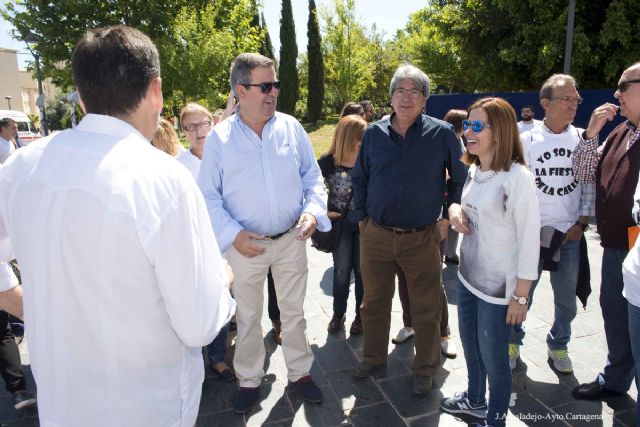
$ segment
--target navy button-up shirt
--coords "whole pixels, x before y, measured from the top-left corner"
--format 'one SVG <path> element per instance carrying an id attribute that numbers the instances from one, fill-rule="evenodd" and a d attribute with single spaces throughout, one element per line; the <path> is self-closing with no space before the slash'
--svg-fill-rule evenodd
<path id="1" fill-rule="evenodd" d="M 355 210 L 348 215 L 351 221 L 359 221 L 371 216 L 375 222 L 382 225 L 401 228 L 415 228 L 434 223 L 440 216 L 442 209 L 453 203 L 460 203 L 462 190 L 467 174 L 466 166 L 460 161 L 462 150 L 460 142 L 456 136 L 451 125 L 443 121 L 422 114 L 407 131 L 404 138 L 391 128 L 391 117 L 379 121 L 368 127 L 364 134 L 358 157 L 352 173 Z M 446 170 L 451 178 L 450 191 L 446 196 Z"/>

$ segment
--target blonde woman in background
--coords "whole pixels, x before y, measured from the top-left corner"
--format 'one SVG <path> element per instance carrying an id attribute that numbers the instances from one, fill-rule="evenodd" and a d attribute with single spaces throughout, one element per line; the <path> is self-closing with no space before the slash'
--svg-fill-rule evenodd
<path id="1" fill-rule="evenodd" d="M 154 138 L 151 142 L 153 146 L 170 155 L 175 157 L 184 151 L 178 136 L 175 131 L 172 123 L 162 117 L 160 120 L 158 129 Z"/>

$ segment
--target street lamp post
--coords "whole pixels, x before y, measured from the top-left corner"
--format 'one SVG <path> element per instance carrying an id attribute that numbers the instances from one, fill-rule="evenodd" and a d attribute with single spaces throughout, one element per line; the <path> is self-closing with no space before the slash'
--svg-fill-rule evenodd
<path id="1" fill-rule="evenodd" d="M 45 108 L 44 96 L 41 77 L 40 60 L 40 56 L 38 52 L 34 52 L 30 47 L 29 43 L 36 43 L 37 40 L 30 31 L 24 38 L 25 43 L 27 47 L 31 53 L 34 57 L 36 64 L 36 69 L 38 89 L 39 96 L 38 97 L 37 102 L 40 112 L 40 120 L 44 136 L 48 136 L 48 124 L 46 119 Z"/>
<path id="2" fill-rule="evenodd" d="M 7 101 L 8 105 L 8 110 L 11 110 L 11 101 L 12 97 L 8 95 L 4 97 Z"/>

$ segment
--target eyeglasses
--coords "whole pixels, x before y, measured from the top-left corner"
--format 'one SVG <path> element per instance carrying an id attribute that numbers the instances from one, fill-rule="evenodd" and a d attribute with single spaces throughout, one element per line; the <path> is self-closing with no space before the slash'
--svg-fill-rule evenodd
<path id="1" fill-rule="evenodd" d="M 580 104 L 584 101 L 582 97 L 552 97 L 548 99 L 552 100 L 551 101 L 555 100 L 559 100 L 566 103 L 573 103 Z"/>
<path id="2" fill-rule="evenodd" d="M 620 93 L 625 93 L 628 89 L 630 84 L 635 83 L 640 83 L 640 79 L 635 79 L 631 80 L 628 80 L 620 82 L 617 87 L 617 91 Z"/>
<path id="3" fill-rule="evenodd" d="M 471 121 L 469 120 L 465 120 L 462 122 L 463 128 L 465 132 L 470 128 L 475 134 L 479 133 L 486 128 L 492 127 L 488 124 L 478 120 Z"/>
<path id="4" fill-rule="evenodd" d="M 412 89 L 409 90 L 401 88 L 399 88 L 394 90 L 394 95 L 401 97 L 408 95 L 411 97 L 416 97 L 420 95 L 424 95 L 423 94 L 422 90 Z"/>
<path id="5" fill-rule="evenodd" d="M 273 82 L 268 82 L 256 84 L 243 84 L 247 89 L 253 86 L 260 87 L 261 93 L 265 94 L 269 94 L 272 90 L 273 89 L 280 90 L 281 85 L 281 81 L 275 81 Z"/>
<path id="6" fill-rule="evenodd" d="M 191 123 L 184 125 L 184 130 L 188 132 L 195 131 L 196 129 L 209 128 L 211 125 L 211 121 L 207 120 L 204 121 L 196 123 Z"/>

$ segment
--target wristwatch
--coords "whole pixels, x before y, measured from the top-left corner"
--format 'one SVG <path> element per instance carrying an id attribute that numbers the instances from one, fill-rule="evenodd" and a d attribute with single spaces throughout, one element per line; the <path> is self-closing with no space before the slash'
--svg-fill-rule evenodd
<path id="1" fill-rule="evenodd" d="M 517 296 L 514 294 L 512 298 L 519 304 L 522 305 L 527 305 L 529 300 L 527 296 Z"/>

